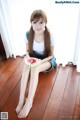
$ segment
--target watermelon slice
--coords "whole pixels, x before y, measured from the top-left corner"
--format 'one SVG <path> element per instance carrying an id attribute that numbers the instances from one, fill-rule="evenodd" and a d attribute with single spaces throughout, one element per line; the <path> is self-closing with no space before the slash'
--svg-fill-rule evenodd
<path id="1" fill-rule="evenodd" d="M 29 58 L 25 57 L 24 60 L 25 64 L 30 67 L 36 67 L 39 63 L 37 58 L 33 58 L 31 57 Z M 37 65 L 36 63 L 37 61 Z"/>
<path id="2" fill-rule="evenodd" d="M 34 58 L 27 59 L 28 62 L 32 64 L 35 63 L 36 63 L 37 60 L 35 58 Z"/>

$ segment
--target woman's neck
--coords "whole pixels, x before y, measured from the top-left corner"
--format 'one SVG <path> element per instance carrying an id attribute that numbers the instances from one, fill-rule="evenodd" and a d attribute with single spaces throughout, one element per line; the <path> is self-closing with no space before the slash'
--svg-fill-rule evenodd
<path id="1" fill-rule="evenodd" d="M 42 42 L 44 39 L 44 35 L 42 34 L 35 34 L 34 36 L 34 40 L 38 42 Z"/>

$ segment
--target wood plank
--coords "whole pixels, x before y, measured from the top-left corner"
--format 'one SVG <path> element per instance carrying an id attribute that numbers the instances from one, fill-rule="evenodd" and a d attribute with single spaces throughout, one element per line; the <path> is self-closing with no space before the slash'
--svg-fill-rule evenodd
<path id="1" fill-rule="evenodd" d="M 8 120 L 26 120 L 26 118 L 21 118 L 21 119 L 17 117 L 17 115 L 14 111 L 14 114 L 11 119 Z"/>
<path id="2" fill-rule="evenodd" d="M 6 102 L 6 103 L 3 109 L 1 110 L 4 112 L 8 112 L 8 120 L 11 120 L 9 119 L 13 120 L 17 120 L 18 118 L 17 117 L 17 113 L 16 115 L 15 109 L 17 105 L 19 97 L 19 94 L 20 90 L 19 92 L 20 88 L 20 79 L 15 88 L 15 89 L 10 96 Z M 14 113 L 16 118 L 12 119 L 14 118 L 10 118 L 13 116 Z"/>
<path id="3" fill-rule="evenodd" d="M 15 89 L 10 96 L 8 100 L 7 100 L 5 105 L 3 109 L 1 110 L 4 112 L 8 112 L 8 120 L 26 120 L 26 118 L 20 119 L 18 118 L 16 113 L 15 110 L 18 102 L 20 89 L 20 79 L 15 88 Z"/>
<path id="4" fill-rule="evenodd" d="M 35 100 L 32 108 L 27 118 L 27 120 L 42 120 L 43 115 L 48 101 L 52 90 L 53 86 L 55 82 L 56 77 L 59 69 L 59 67 L 57 67 L 57 68 L 48 73 L 46 73 L 46 76 L 45 76 L 41 86 L 41 88 L 38 93 Z"/>
<path id="5" fill-rule="evenodd" d="M 8 66 L 6 65 L 7 66 L 0 76 L 0 93 L 1 91 L 2 90 L 4 85 L 5 85 L 8 80 L 9 78 L 10 80 L 11 75 L 12 75 L 16 68 L 22 60 L 23 59 L 18 57 L 17 59 L 11 59 L 11 61 L 9 65 Z M 4 65 L 3 64 L 3 66 L 4 66 Z"/>
<path id="6" fill-rule="evenodd" d="M 74 110 L 73 116 L 75 116 L 74 120 L 80 120 L 80 77 L 79 78 L 79 84 L 78 88 L 77 97 Z M 80 73 L 75 73 L 78 74 L 80 76 Z"/>
<path id="7" fill-rule="evenodd" d="M 1 89 L 0 94 L 0 109 L 1 111 L 4 106 L 6 102 L 12 93 L 15 88 L 15 87 L 19 80 L 21 76 L 23 63 L 22 61 L 19 65 L 18 63 L 19 67 L 15 69 L 14 74 L 12 74 L 10 78 L 8 80 L 4 87 Z"/>
<path id="8" fill-rule="evenodd" d="M 68 78 L 67 83 L 65 90 L 65 91 L 62 102 L 60 110 L 59 117 L 58 119 L 61 120 L 63 120 L 67 118 L 67 117 L 70 118 L 72 117 L 73 119 L 73 113 L 75 105 L 77 95 L 78 87 L 79 83 L 80 75 L 77 74 L 76 68 L 71 68 L 71 70 Z"/>
<path id="9" fill-rule="evenodd" d="M 68 67 L 60 67 L 56 80 L 56 81 L 53 88 L 51 95 L 49 99 L 48 104 L 47 106 L 42 120 L 59 120 L 57 119 L 59 112 L 60 108 L 62 100 L 63 100 L 64 91 L 66 86 L 67 80 L 70 70 L 70 68 Z"/>
<path id="10" fill-rule="evenodd" d="M 0 63 L 0 75 L 3 73 L 5 69 L 9 66 L 10 62 L 12 62 L 12 59 L 4 59 L 6 60 L 2 60 Z"/>

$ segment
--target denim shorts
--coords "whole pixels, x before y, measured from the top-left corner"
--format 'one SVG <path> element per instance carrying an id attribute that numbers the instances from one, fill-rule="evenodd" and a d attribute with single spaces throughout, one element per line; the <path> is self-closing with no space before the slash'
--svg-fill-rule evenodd
<path id="1" fill-rule="evenodd" d="M 57 66 L 56 59 L 53 55 L 52 59 L 49 60 L 49 61 L 51 65 L 52 66 L 48 69 L 42 72 L 45 72 L 43 73 L 49 72 L 55 67 Z M 43 56 L 35 51 L 33 51 L 34 55 L 34 57 L 40 59 L 44 59 Z M 31 57 L 33 57 L 32 55 Z"/>
<path id="2" fill-rule="evenodd" d="M 57 59 L 53 56 L 51 60 L 48 61 L 51 63 L 51 67 L 48 69 L 44 71 L 44 73 L 49 72 L 54 68 L 57 66 L 56 60 Z"/>

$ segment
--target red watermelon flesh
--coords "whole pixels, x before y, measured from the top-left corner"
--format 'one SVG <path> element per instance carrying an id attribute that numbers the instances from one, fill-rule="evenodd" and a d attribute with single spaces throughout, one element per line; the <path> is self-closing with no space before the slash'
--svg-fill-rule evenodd
<path id="1" fill-rule="evenodd" d="M 36 59 L 32 58 L 31 58 L 27 60 L 29 61 L 28 62 L 32 64 L 36 62 Z"/>

